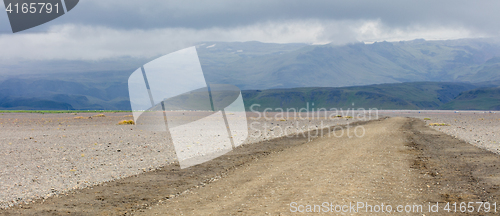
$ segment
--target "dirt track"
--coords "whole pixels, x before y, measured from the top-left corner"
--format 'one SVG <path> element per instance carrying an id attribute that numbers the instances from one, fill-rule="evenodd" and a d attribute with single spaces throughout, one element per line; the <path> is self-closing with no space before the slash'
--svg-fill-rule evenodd
<path id="1" fill-rule="evenodd" d="M 318 138 L 308 144 L 306 138 L 287 138 L 246 146 L 210 162 L 181 170 L 177 166 L 173 166 L 88 189 L 76 191 L 66 196 L 53 197 L 41 202 L 0 212 L 6 214 L 49 215 L 113 215 L 117 214 L 172 215 L 247 215 L 280 214 L 289 215 L 294 208 L 289 205 L 293 202 L 293 207 L 312 205 L 322 205 L 325 201 L 337 205 L 352 205 L 360 202 L 372 205 L 391 205 L 393 212 L 400 205 L 423 205 L 423 210 L 415 215 L 428 214 L 428 202 L 439 203 L 439 212 L 444 213 L 444 202 L 470 202 L 483 201 L 496 202 L 499 196 L 500 170 L 500 159 L 498 155 L 475 147 L 429 128 L 422 121 L 406 118 L 392 118 L 379 121 L 373 121 L 363 125 L 367 134 L 361 138 L 348 138 L 346 134 L 340 138 L 328 137 Z M 363 207 L 358 213 L 367 213 Z M 472 214 L 485 214 L 481 211 Z"/>
<path id="2" fill-rule="evenodd" d="M 498 156 L 449 138 L 424 126 L 421 122 L 404 118 L 392 118 L 365 125 L 366 135 L 361 138 L 349 138 L 345 136 L 339 139 L 324 137 L 307 144 L 288 149 L 242 166 L 231 172 L 228 176 L 203 188 L 190 191 L 190 193 L 171 200 L 160 206 L 144 212 L 144 215 L 166 215 L 175 214 L 198 215 L 261 215 L 266 212 L 272 215 L 289 214 L 293 211 L 299 211 L 298 206 L 303 205 L 306 212 L 308 206 L 321 205 L 325 202 L 342 205 L 352 205 L 362 202 L 371 205 L 389 204 L 394 212 L 397 205 L 422 204 L 422 212 L 416 212 L 412 209 L 410 213 L 425 214 L 428 209 L 428 203 L 464 201 L 496 201 L 497 193 L 494 178 L 484 179 L 487 175 L 498 176 L 499 171 L 493 168 L 491 162 L 499 164 Z M 357 209 L 359 204 L 355 208 L 360 213 L 375 213 L 363 208 Z M 331 208 L 318 208 L 317 211 L 331 211 Z M 483 187 L 488 188 L 493 194 L 482 191 Z M 459 159 L 456 154 L 468 156 Z M 443 205 L 438 210 L 444 212 Z M 483 162 L 489 165 L 489 171 Z"/>

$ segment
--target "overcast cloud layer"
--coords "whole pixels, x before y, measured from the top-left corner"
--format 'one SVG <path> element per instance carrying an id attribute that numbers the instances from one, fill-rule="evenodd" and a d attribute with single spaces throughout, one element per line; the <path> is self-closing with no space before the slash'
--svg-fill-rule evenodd
<path id="1" fill-rule="evenodd" d="M 146 58 L 168 53 L 204 41 L 256 41 L 280 43 L 289 43 L 293 42 L 317 44 L 333 43 L 342 44 L 361 41 L 367 42 L 409 40 L 420 38 L 431 40 L 483 37 L 498 37 L 500 33 L 499 23 L 500 15 L 496 10 L 500 7 L 500 1 L 482 1 L 478 3 L 471 1 L 387 1 L 333 1 L 329 0 L 315 1 L 282 0 L 272 1 L 259 0 L 245 1 L 216 0 L 206 1 L 185 1 L 93 0 L 82 0 L 71 12 L 53 21 L 21 33 L 11 34 L 6 13 L 0 14 L 0 58 L 4 64 L 8 60 L 13 64 L 18 60 L 99 60 L 125 57 Z"/>

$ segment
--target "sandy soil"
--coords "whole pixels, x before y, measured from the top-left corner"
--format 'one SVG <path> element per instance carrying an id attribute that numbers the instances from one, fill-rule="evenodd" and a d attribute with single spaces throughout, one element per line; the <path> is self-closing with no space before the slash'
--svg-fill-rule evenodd
<path id="1" fill-rule="evenodd" d="M 362 137 L 353 136 L 353 130 L 341 137 L 333 137 L 341 131 L 336 130 L 325 137 L 314 139 L 311 143 L 307 137 L 279 138 L 252 145 L 244 145 L 225 155 L 209 162 L 181 170 L 175 163 L 158 170 L 111 182 L 83 190 L 74 190 L 65 195 L 50 198 L 27 205 L 14 207 L 0 212 L 9 215 L 120 215 L 129 214 L 152 215 L 247 215 L 280 214 L 289 215 L 294 206 L 321 205 L 326 201 L 336 205 L 348 205 L 360 202 L 375 206 L 382 204 L 392 206 L 394 212 L 398 205 L 423 205 L 422 212 L 405 214 L 426 215 L 429 204 L 439 202 L 439 213 L 443 215 L 445 202 L 470 202 L 483 201 L 496 202 L 499 196 L 500 164 L 499 156 L 427 127 L 423 121 L 406 118 L 390 118 L 384 120 L 352 124 L 351 127 L 364 126 L 366 134 Z M 474 212 L 469 214 L 485 215 L 485 212 Z"/>

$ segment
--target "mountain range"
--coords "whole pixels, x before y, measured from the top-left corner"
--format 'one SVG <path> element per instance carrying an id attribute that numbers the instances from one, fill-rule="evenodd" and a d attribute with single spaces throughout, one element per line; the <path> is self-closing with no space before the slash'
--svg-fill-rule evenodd
<path id="1" fill-rule="evenodd" d="M 382 42 L 370 44 L 359 43 L 340 46 L 326 45 L 293 46 L 299 49 L 264 53 L 257 55 L 250 52 L 245 54 L 245 49 L 241 48 L 239 53 L 235 52 L 234 43 L 225 44 L 215 43 L 208 48 L 203 46 L 199 47 L 200 59 L 203 69 L 210 81 L 233 84 L 243 89 L 262 89 L 308 87 L 334 87 L 357 86 L 376 84 L 426 81 L 437 82 L 469 82 L 474 83 L 495 80 L 500 80 L 500 47 L 497 43 L 484 39 L 464 39 L 460 40 L 438 41 L 417 40 L 400 42 Z"/>
<path id="2" fill-rule="evenodd" d="M 306 102 L 315 102 L 317 106 L 342 107 L 352 107 L 353 102 L 355 106 L 388 109 L 500 109 L 499 97 L 500 75 L 500 47 L 494 39 L 463 39 L 461 40 L 435 41 L 418 40 L 397 42 L 381 42 L 370 44 L 359 43 L 343 45 L 274 44 L 255 42 L 207 42 L 196 45 L 201 65 L 208 83 L 233 84 L 243 90 L 243 96 L 246 104 L 260 103 L 268 106 L 299 107 Z M 130 110 L 127 81 L 129 76 L 136 68 L 127 70 L 78 73 L 64 73 L 12 76 L 0 82 L 0 109 L 52 109 L 65 110 L 69 109 L 86 110 Z"/>

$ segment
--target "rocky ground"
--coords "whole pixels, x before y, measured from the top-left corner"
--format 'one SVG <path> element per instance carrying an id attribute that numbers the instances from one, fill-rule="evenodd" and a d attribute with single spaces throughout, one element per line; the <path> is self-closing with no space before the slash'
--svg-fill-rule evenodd
<path id="1" fill-rule="evenodd" d="M 500 153 L 500 112 L 496 111 L 417 111 L 380 111 L 379 115 L 388 116 L 402 116 L 418 118 L 424 120 L 427 124 L 440 123 L 446 124 L 446 126 L 431 126 L 432 128 L 458 138 L 480 148 L 486 149 L 495 153 Z"/>
<path id="2" fill-rule="evenodd" d="M 241 165 L 261 154 L 267 155 L 285 148 L 305 143 L 325 134 L 324 128 L 339 129 L 343 126 L 346 130 L 362 122 L 375 119 L 379 116 L 401 117 L 414 117 L 423 121 L 421 126 L 411 134 L 426 130 L 424 124 L 432 131 L 442 132 L 459 139 L 447 139 L 441 142 L 453 147 L 453 152 L 461 151 L 461 158 L 463 152 L 475 150 L 465 146 L 456 149 L 460 139 L 473 145 L 499 154 L 500 112 L 459 111 L 379 111 L 378 115 L 368 116 L 355 113 L 336 117 L 337 113 L 324 113 L 319 115 L 285 116 L 275 113 L 267 113 L 267 118 L 256 113 L 247 113 L 248 137 L 242 142 L 248 146 L 255 146 L 249 150 L 242 149 L 228 154 L 228 158 L 220 157 L 212 163 L 179 170 L 176 152 L 169 133 L 144 130 L 134 125 L 118 125 L 118 121 L 134 119 L 130 113 L 104 113 L 104 117 L 100 117 L 95 114 L 0 114 L 0 144 L 2 157 L 0 157 L 0 201 L 3 209 L 16 205 L 14 212 L 38 207 L 32 210 L 56 212 L 69 206 L 75 206 L 66 211 L 76 213 L 88 210 L 93 213 L 106 212 L 114 214 L 111 208 L 118 205 L 120 214 L 128 212 L 132 209 L 142 209 L 154 202 L 169 199 L 170 195 L 177 197 L 179 193 L 193 187 L 208 184 L 221 178 L 221 174 L 233 169 L 237 164 Z M 455 167 L 443 167 L 439 173 L 446 172 L 450 169 L 463 171 L 464 166 L 472 171 L 454 179 L 459 182 L 464 179 L 477 178 L 474 173 L 489 169 L 476 169 L 477 165 L 453 165 L 440 161 L 439 157 L 447 157 L 452 154 L 446 149 L 441 155 L 434 155 L 437 159 L 431 164 L 427 161 L 430 156 L 418 156 L 410 167 L 426 170 L 424 175 L 436 176 L 430 168 L 437 163 Z M 432 149 L 443 136 L 428 131 L 419 135 L 420 144 Z M 465 200 L 459 196 L 479 197 L 479 192 L 473 195 L 456 192 L 439 194 L 459 200 Z M 481 156 L 466 160 L 479 162 L 494 159 L 489 155 L 483 159 Z M 164 183 L 160 174 L 170 176 L 168 182 Z M 387 134 L 375 140 L 399 136 Z M 443 123 L 448 126 L 427 126 L 433 123 Z M 174 185 L 160 190 L 161 184 Z M 376 141 L 381 145 L 392 141 Z M 452 182 L 455 177 L 448 177 L 446 181 Z M 471 186 L 457 185 L 458 189 Z M 159 209 L 151 213 L 160 213 L 164 210 Z M 94 209 L 93 204 L 100 205 L 100 208 Z M 342 138 L 343 134 L 329 139 Z M 291 155 L 286 158 L 294 158 L 299 157 Z M 450 185 L 449 190 L 457 190 Z M 153 194 L 151 187 L 156 187 Z M 40 207 L 40 201 L 45 204 Z M 284 137 L 291 134 L 296 136 Z M 334 157 L 346 156 L 342 154 Z M 150 184 L 156 182 L 157 186 Z"/>
<path id="3" fill-rule="evenodd" d="M 166 135 L 157 132 L 141 131 L 130 125 L 116 125 L 119 121 L 131 118 L 129 113 L 106 113 L 104 117 L 97 117 L 87 118 L 97 114 L 4 114 L 0 116 L 0 124 L 2 128 L 0 132 L 0 144 L 2 151 L 0 174 L 0 199 L 3 208 L 21 202 L 29 202 L 37 198 L 46 198 L 73 189 L 80 188 L 144 172 L 175 161 L 175 154 Z M 75 119 L 75 117 L 84 117 L 84 119 Z"/>
<path id="4" fill-rule="evenodd" d="M 293 215 L 294 211 L 302 215 L 306 215 L 323 212 L 327 214 L 385 214 L 389 212 L 404 215 L 490 215 L 499 211 L 497 204 L 500 193 L 498 185 L 500 177 L 500 157 L 496 154 L 473 146 L 465 142 L 428 127 L 426 123 L 418 119 L 397 117 L 366 122 L 359 122 L 349 125 L 354 128 L 363 127 L 366 133 L 362 137 L 355 136 L 355 129 L 338 136 L 340 130 L 345 130 L 349 127 L 327 128 L 323 130 L 324 137 L 284 137 L 239 147 L 225 155 L 202 164 L 182 169 L 176 163 L 164 166 L 160 169 L 79 190 L 73 190 L 63 195 L 54 196 L 28 205 L 24 204 L 0 211 L 4 215 L 234 215 Z M 322 206 L 326 201 L 329 208 L 316 208 L 315 205 Z M 431 205 L 439 205 L 436 209 L 430 212 Z M 451 204 L 446 210 L 446 202 Z M 457 209 L 452 207 L 456 201 Z"/>
<path id="5" fill-rule="evenodd" d="M 0 155 L 0 192 L 0 207 L 4 208 L 20 203 L 29 203 L 41 198 L 45 199 L 54 195 L 66 193 L 70 190 L 92 186 L 153 170 L 176 162 L 177 158 L 174 146 L 168 133 L 142 130 L 134 125 L 117 125 L 120 121 L 133 119 L 130 113 L 105 113 L 100 117 L 98 113 L 62 114 L 16 113 L 5 113 L 0 115 Z M 249 144 L 319 128 L 335 125 L 342 125 L 361 120 L 354 118 L 341 118 L 335 117 L 329 118 L 324 114 L 312 116 L 278 116 L 274 113 L 267 113 L 267 119 L 254 113 L 248 113 L 249 135 L 243 144 Z"/>

